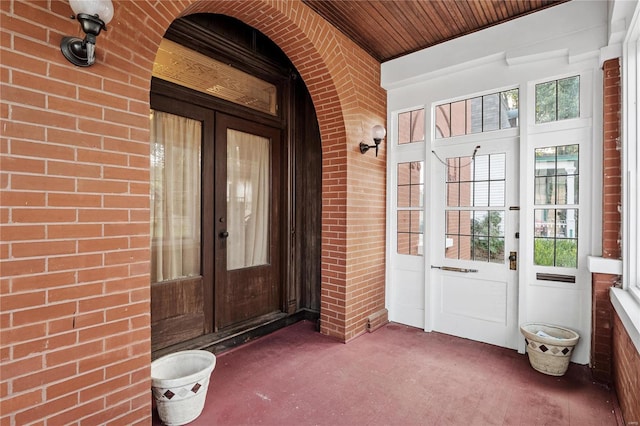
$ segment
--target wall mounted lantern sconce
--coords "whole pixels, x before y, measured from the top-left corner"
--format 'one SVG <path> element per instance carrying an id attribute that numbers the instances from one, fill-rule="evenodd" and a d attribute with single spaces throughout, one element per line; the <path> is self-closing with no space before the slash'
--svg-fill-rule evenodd
<path id="1" fill-rule="evenodd" d="M 95 61 L 95 49 L 96 37 L 100 34 L 101 30 L 107 31 L 106 24 L 110 22 L 113 17 L 114 10 L 113 5 L 111 0 L 70 0 L 70 5 L 75 15 L 70 18 L 79 20 L 82 29 L 86 35 L 84 40 L 76 37 L 67 36 L 62 39 L 60 46 L 62 54 L 72 63 L 77 66 L 86 67 L 91 66 Z"/>
<path id="2" fill-rule="evenodd" d="M 374 142 L 374 145 L 369 145 L 363 142 L 360 142 L 360 152 L 364 155 L 370 148 L 375 148 L 376 158 L 378 154 L 379 145 L 384 137 L 386 136 L 386 132 L 385 128 L 381 125 L 375 125 L 372 129 L 372 138 Z"/>

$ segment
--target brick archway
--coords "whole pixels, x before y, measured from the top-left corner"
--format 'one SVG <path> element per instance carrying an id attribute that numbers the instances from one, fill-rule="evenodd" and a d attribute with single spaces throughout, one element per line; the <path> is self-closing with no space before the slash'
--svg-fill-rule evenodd
<path id="1" fill-rule="evenodd" d="M 149 50 L 145 51 L 144 62 L 152 65 L 157 47 L 164 32 L 176 18 L 196 13 L 218 13 L 236 18 L 264 33 L 282 49 L 296 67 L 306 84 L 315 106 L 323 142 L 322 228 L 321 331 L 346 342 L 365 330 L 366 316 L 384 308 L 384 288 L 380 276 L 371 291 L 377 294 L 374 301 L 359 287 L 350 292 L 347 268 L 349 253 L 347 246 L 349 208 L 346 195 L 353 189 L 349 182 L 347 168 L 357 143 L 347 144 L 368 137 L 364 129 L 384 121 L 386 110 L 386 95 L 379 85 L 379 64 L 347 38 L 299 1 L 271 2 L 260 0 L 232 2 L 222 0 L 208 1 L 202 0 L 194 2 L 182 11 L 168 7 L 178 8 L 172 3 L 156 10 L 147 3 L 139 5 L 147 10 L 143 25 L 153 22 L 158 26 L 154 34 L 149 34 Z M 356 292 L 369 300 L 369 305 L 359 303 L 360 309 L 353 309 L 349 306 L 358 302 L 358 297 L 349 297 Z M 140 15 L 120 16 L 125 21 L 137 19 Z M 364 264 L 363 274 L 370 269 Z M 384 194 L 378 202 L 384 204 Z"/>

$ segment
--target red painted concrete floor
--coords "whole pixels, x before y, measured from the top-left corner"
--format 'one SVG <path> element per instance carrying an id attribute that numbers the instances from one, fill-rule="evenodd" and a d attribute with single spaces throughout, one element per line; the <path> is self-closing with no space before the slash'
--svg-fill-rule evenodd
<path id="1" fill-rule="evenodd" d="M 312 322 L 300 322 L 234 350 L 218 355 L 203 413 L 190 425 L 535 425 L 615 425 L 620 423 L 620 410 L 613 391 L 592 381 L 588 367 L 572 364 L 563 377 L 547 376 L 532 369 L 526 356 L 512 350 L 391 323 L 374 332 L 363 335 L 347 344 L 342 344 L 315 332 Z M 154 425 L 161 424 L 154 411 Z"/>

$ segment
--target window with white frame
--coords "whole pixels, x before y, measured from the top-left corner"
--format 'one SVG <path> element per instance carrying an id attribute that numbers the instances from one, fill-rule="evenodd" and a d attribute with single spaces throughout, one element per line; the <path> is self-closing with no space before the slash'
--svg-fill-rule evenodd
<path id="1" fill-rule="evenodd" d="M 640 99 L 640 24 L 638 20 L 638 12 L 636 12 L 623 48 L 623 114 L 624 118 L 622 147 L 623 163 L 622 173 L 623 177 L 623 279 L 624 286 L 635 298 L 640 304 L 640 269 L 637 264 L 640 259 L 640 253 L 638 241 L 640 234 L 638 226 L 638 215 L 640 215 L 640 185 L 638 185 L 638 169 L 640 162 L 640 151 L 638 147 L 638 123 L 640 119 L 640 110 L 636 104 Z"/>
<path id="2" fill-rule="evenodd" d="M 425 172 L 424 161 L 402 161 L 397 163 L 396 174 L 396 187 L 397 197 L 396 201 L 397 249 L 397 254 L 419 256 L 424 255 L 424 206 Z M 398 113 L 398 132 L 397 137 L 398 145 L 404 145 L 420 143 L 424 144 L 425 138 L 425 108 L 420 108 L 414 110 Z"/>

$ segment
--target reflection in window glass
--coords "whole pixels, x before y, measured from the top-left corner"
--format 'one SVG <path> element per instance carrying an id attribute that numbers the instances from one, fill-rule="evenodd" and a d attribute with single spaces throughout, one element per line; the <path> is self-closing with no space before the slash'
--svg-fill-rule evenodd
<path id="1" fill-rule="evenodd" d="M 518 89 L 512 89 L 507 91 L 495 93 L 450 103 L 439 104 L 435 108 L 435 138 L 437 139 L 517 127 L 518 123 Z"/>
<path id="2" fill-rule="evenodd" d="M 578 223 L 578 209 L 551 209 L 535 209 L 534 214 L 535 229 L 534 230 L 534 264 L 542 266 L 577 267 Z"/>
<path id="3" fill-rule="evenodd" d="M 422 109 L 400 113 L 398 115 L 398 145 L 425 141 L 425 111 L 423 107 Z"/>
<path id="4" fill-rule="evenodd" d="M 561 205 L 570 204 L 578 204 L 579 184 L 579 145 L 568 145 L 564 146 L 539 148 L 535 150 L 535 204 L 539 205 L 550 204 L 557 204 Z"/>
<path id="5" fill-rule="evenodd" d="M 447 138 L 451 136 L 451 111 L 450 104 L 446 104 L 437 106 L 435 111 L 436 119 L 435 117 L 436 129 L 436 139 Z"/>
<path id="6" fill-rule="evenodd" d="M 506 154 L 501 153 L 471 157 L 457 157 L 447 158 L 446 206 L 445 215 L 445 257 L 449 259 L 469 260 L 500 263 L 505 262 L 505 238 L 504 231 L 505 211 L 492 209 L 477 210 L 476 207 L 505 207 L 505 179 Z"/>
<path id="7" fill-rule="evenodd" d="M 419 162 L 413 162 L 399 163 L 397 168 L 397 250 L 399 254 L 411 255 L 423 255 L 423 224 L 424 162 Z"/>
<path id="8" fill-rule="evenodd" d="M 547 207 L 535 209 L 534 214 L 534 264 L 542 266 L 577 267 L 578 225 L 578 208 L 562 208 L 561 206 L 577 206 L 579 190 L 579 144 L 539 148 L 535 150 L 535 176 L 534 201 L 536 205 Z"/>
<path id="9" fill-rule="evenodd" d="M 580 84 L 579 75 L 567 78 L 538 84 L 535 87 L 535 109 L 536 123 L 541 124 L 555 121 L 575 118 L 579 118 L 580 88 Z"/>
<path id="10" fill-rule="evenodd" d="M 483 96 L 483 131 L 491 131 L 499 129 L 500 122 L 499 118 L 500 114 L 499 93 Z"/>

